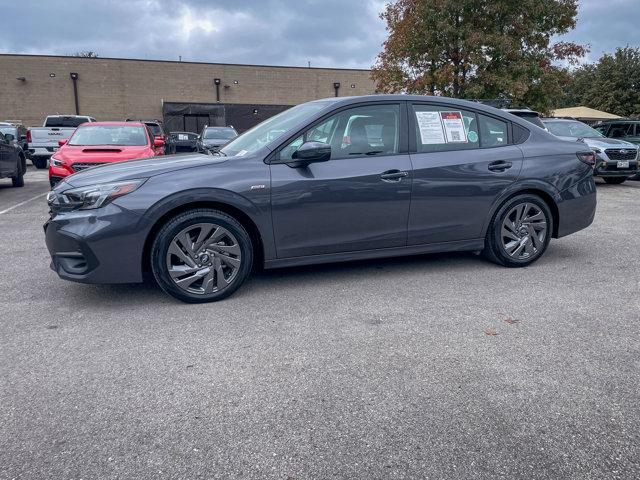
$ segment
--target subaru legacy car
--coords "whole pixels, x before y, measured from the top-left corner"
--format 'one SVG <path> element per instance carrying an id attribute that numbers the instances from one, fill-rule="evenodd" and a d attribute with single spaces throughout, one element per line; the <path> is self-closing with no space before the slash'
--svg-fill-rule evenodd
<path id="1" fill-rule="evenodd" d="M 548 118 L 542 120 L 551 133 L 564 140 L 581 142 L 591 148 L 596 154 L 596 164 L 593 175 L 602 177 L 605 182 L 611 184 L 620 184 L 638 173 L 638 157 L 639 147 L 623 140 L 608 138 L 593 128 L 577 120 Z"/>
<path id="2" fill-rule="evenodd" d="M 142 123 L 124 122 L 94 122 L 80 125 L 68 140 L 62 140 L 58 142 L 60 146 L 59 150 L 51 156 L 49 167 L 49 179 L 52 187 L 63 178 L 76 172 L 99 165 L 164 154 L 164 141 L 159 137 L 154 137 L 150 130 Z"/>
<path id="3" fill-rule="evenodd" d="M 489 260 L 505 267 L 526 267 L 541 257 L 551 241 L 590 226 L 596 209 L 596 190 L 593 178 L 594 153 L 583 143 L 563 141 L 515 116 L 481 104 L 438 97 L 380 95 L 319 100 L 299 105 L 268 119 L 231 141 L 215 155 L 190 154 L 139 160 L 94 168 L 66 177 L 49 193 L 50 218 L 45 225 L 46 243 L 52 259 L 51 266 L 62 279 L 91 283 L 136 283 L 149 271 L 164 291 L 187 303 L 221 300 L 238 289 L 255 265 L 270 268 L 447 251 L 482 251 Z"/>

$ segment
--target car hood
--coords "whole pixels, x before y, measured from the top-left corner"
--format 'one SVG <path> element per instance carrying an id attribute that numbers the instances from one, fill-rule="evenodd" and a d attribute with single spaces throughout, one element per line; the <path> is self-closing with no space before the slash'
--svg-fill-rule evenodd
<path id="1" fill-rule="evenodd" d="M 630 148 L 634 149 L 638 147 L 636 145 L 626 141 L 611 138 L 601 137 L 587 137 L 579 138 L 559 136 L 563 140 L 580 142 L 584 143 L 591 148 L 598 148 L 602 149 L 611 148 Z"/>
<path id="2" fill-rule="evenodd" d="M 147 157 L 152 154 L 152 150 L 147 146 L 82 146 L 64 145 L 55 155 L 57 159 L 70 163 L 80 162 L 87 163 L 105 163 L 116 162 Z"/>
<path id="3" fill-rule="evenodd" d="M 74 187 L 127 180 L 137 178 L 146 178 L 187 168 L 208 164 L 225 163 L 230 157 L 218 157 L 200 154 L 187 154 L 185 155 L 178 155 L 162 156 L 105 165 L 96 167 L 71 175 L 63 181 Z"/>

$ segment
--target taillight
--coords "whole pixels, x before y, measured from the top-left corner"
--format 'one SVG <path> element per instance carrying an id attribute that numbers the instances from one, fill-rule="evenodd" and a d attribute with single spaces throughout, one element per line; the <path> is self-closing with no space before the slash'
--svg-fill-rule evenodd
<path id="1" fill-rule="evenodd" d="M 579 152 L 576 154 L 579 160 L 591 166 L 591 167 L 595 167 L 596 163 L 596 154 L 592 151 L 588 151 L 590 152 Z"/>
<path id="2" fill-rule="evenodd" d="M 26 138 L 27 143 L 31 143 L 32 141 L 31 131 L 27 129 Z"/>

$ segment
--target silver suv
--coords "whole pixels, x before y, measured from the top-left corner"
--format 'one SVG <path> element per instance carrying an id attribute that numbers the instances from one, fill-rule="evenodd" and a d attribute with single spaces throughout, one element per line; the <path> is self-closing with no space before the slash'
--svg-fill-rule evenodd
<path id="1" fill-rule="evenodd" d="M 606 137 L 595 129 L 577 120 L 549 118 L 542 120 L 549 132 L 564 140 L 582 142 L 591 148 L 596 154 L 597 160 L 593 175 L 602 177 L 607 184 L 620 184 L 638 173 L 638 165 L 639 147 L 629 142 Z"/>

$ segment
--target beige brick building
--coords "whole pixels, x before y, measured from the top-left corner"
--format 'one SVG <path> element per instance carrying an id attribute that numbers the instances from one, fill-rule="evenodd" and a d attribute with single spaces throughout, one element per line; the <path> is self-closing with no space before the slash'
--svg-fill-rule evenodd
<path id="1" fill-rule="evenodd" d="M 70 73 L 77 73 L 77 99 L 80 113 L 93 116 L 99 120 L 121 120 L 127 118 L 163 118 L 167 104 L 184 104 L 186 115 L 202 116 L 202 118 L 184 119 L 185 125 L 194 125 L 193 121 L 214 123 L 214 115 L 218 116 L 218 123 L 228 123 L 230 111 L 241 121 L 255 123 L 288 106 L 319 98 L 335 96 L 334 84 L 339 83 L 338 94 L 342 96 L 370 94 L 374 92 L 374 85 L 368 70 L 285 67 L 188 62 L 53 56 L 0 54 L 0 119 L 20 119 L 28 126 L 39 125 L 47 114 L 76 114 L 73 83 Z M 224 105 L 229 106 L 226 119 L 211 113 L 216 110 L 224 112 Z M 219 79 L 219 86 L 215 86 L 215 79 Z"/>

